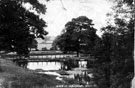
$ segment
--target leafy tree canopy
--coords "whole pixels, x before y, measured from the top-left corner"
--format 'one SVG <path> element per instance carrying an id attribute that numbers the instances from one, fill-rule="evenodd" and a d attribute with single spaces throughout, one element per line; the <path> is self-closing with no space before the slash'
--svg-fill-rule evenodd
<path id="1" fill-rule="evenodd" d="M 64 29 L 62 34 L 56 39 L 58 40 L 54 42 L 58 42 L 54 44 L 59 46 L 57 47 L 61 48 L 59 49 L 65 52 L 76 51 L 78 53 L 81 51 L 79 50 L 84 50 L 84 52 L 86 48 L 87 49 L 91 50 L 94 45 L 94 42 L 97 36 L 96 33 L 96 29 L 94 28 L 93 27 L 94 24 L 93 24 L 91 19 L 90 19 L 85 16 L 79 16 L 81 17 L 73 18 L 72 21 L 67 22 L 65 25 L 65 29 Z"/>
<path id="2" fill-rule="evenodd" d="M 123 11 L 121 12 L 123 13 L 118 12 L 125 8 L 118 6 L 121 4 L 122 6 L 126 4 L 127 6 L 128 7 L 133 6 L 133 1 L 133 0 L 123 0 L 119 0 L 114 10 L 117 10 L 115 14 L 114 12 L 114 19 L 115 25 L 110 24 L 107 26 L 102 28 L 101 30 L 104 32 L 100 41 L 97 42 L 94 52 L 96 59 L 94 67 L 94 78 L 96 83 L 99 87 L 100 88 L 130 88 L 131 80 L 133 76 L 134 65 L 133 64 L 133 58 L 134 40 L 134 20 L 132 19 L 132 15 L 130 12 L 128 19 L 128 21 L 126 17 L 121 17 L 121 14 L 127 15 L 127 12 Z M 128 8 L 129 11 L 133 9 L 132 8 Z M 119 1 L 120 1 L 122 2 L 120 3 Z M 131 3 L 132 5 L 130 5 Z"/>
<path id="3" fill-rule="evenodd" d="M 43 19 L 39 18 L 39 15 L 36 15 L 28 10 L 27 11 L 23 5 L 23 3 L 30 3 L 33 7 L 38 13 L 45 13 L 46 9 L 45 6 L 39 3 L 38 0 L 1 0 L 0 3 L 0 37 L 0 50 L 6 51 L 10 51 L 12 52 L 14 51 L 18 53 L 16 54 L 23 55 L 28 55 L 29 51 L 29 47 L 30 47 L 35 38 L 40 37 L 40 38 L 44 38 L 44 36 L 48 33 L 43 29 L 47 26 L 45 21 Z"/>

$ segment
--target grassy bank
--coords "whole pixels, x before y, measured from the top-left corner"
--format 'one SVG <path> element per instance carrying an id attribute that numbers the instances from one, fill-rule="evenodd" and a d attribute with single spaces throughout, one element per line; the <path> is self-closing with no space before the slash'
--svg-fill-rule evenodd
<path id="1" fill-rule="evenodd" d="M 54 86 L 60 84 L 64 84 L 64 83 L 55 79 L 55 76 L 50 76 L 48 75 L 35 73 L 34 71 L 29 71 L 31 70 L 26 69 L 16 66 L 13 62 L 8 60 L 0 59 L 0 79 L 4 80 L 3 81 L 3 85 L 7 87 L 8 85 L 9 87 L 11 83 L 12 84 L 12 88 L 34 88 L 34 86 L 40 86 L 36 88 L 43 88 L 44 85 L 44 88 L 51 87 L 49 86 Z"/>

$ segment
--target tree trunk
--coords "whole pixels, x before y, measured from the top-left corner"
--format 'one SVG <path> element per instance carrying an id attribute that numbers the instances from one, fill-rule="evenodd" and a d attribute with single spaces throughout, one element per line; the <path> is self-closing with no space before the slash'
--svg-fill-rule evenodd
<path id="1" fill-rule="evenodd" d="M 75 51 L 77 52 L 77 57 L 79 57 L 79 51 Z"/>
<path id="2" fill-rule="evenodd" d="M 134 51 L 133 50 L 134 54 L 133 56 L 134 62 L 134 76 L 131 83 L 131 88 L 135 88 L 135 27 L 134 25 Z M 135 6 L 135 0 L 133 0 L 133 7 L 134 5 L 133 10 L 133 16 L 134 22 L 135 20 L 135 12 L 134 14 Z M 135 21 L 134 23 L 134 24 L 135 25 Z"/>

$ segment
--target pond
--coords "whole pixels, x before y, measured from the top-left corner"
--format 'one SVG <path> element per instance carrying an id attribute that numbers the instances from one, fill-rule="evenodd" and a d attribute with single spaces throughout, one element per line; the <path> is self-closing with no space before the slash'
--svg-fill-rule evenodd
<path id="1" fill-rule="evenodd" d="M 68 60 L 66 61 L 60 62 L 56 61 L 48 62 L 28 62 L 27 68 L 33 70 L 34 70 L 39 73 L 43 73 L 45 74 L 52 75 L 56 76 L 56 79 L 59 80 L 63 81 L 65 80 L 70 82 L 69 80 L 75 80 L 71 82 L 73 83 L 78 84 L 90 84 L 91 82 L 92 77 L 93 79 L 92 70 L 91 68 L 88 68 L 88 63 L 90 62 L 83 60 Z"/>

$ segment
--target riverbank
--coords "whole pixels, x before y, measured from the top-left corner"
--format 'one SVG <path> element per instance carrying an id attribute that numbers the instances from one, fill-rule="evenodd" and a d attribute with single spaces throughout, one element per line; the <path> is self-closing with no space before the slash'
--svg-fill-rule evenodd
<path id="1" fill-rule="evenodd" d="M 11 88 L 33 88 L 35 86 L 40 86 L 35 88 L 44 88 L 42 87 L 46 88 L 51 86 L 55 86 L 60 84 L 64 84 L 64 82 L 58 80 L 57 81 L 55 76 L 52 76 L 44 74 L 39 74 L 33 71 L 19 67 L 15 65 L 12 61 L 8 60 L 0 59 L 0 78 L 2 81 L 0 84 L 1 84 L 6 87 L 11 86 L 13 87 Z"/>

